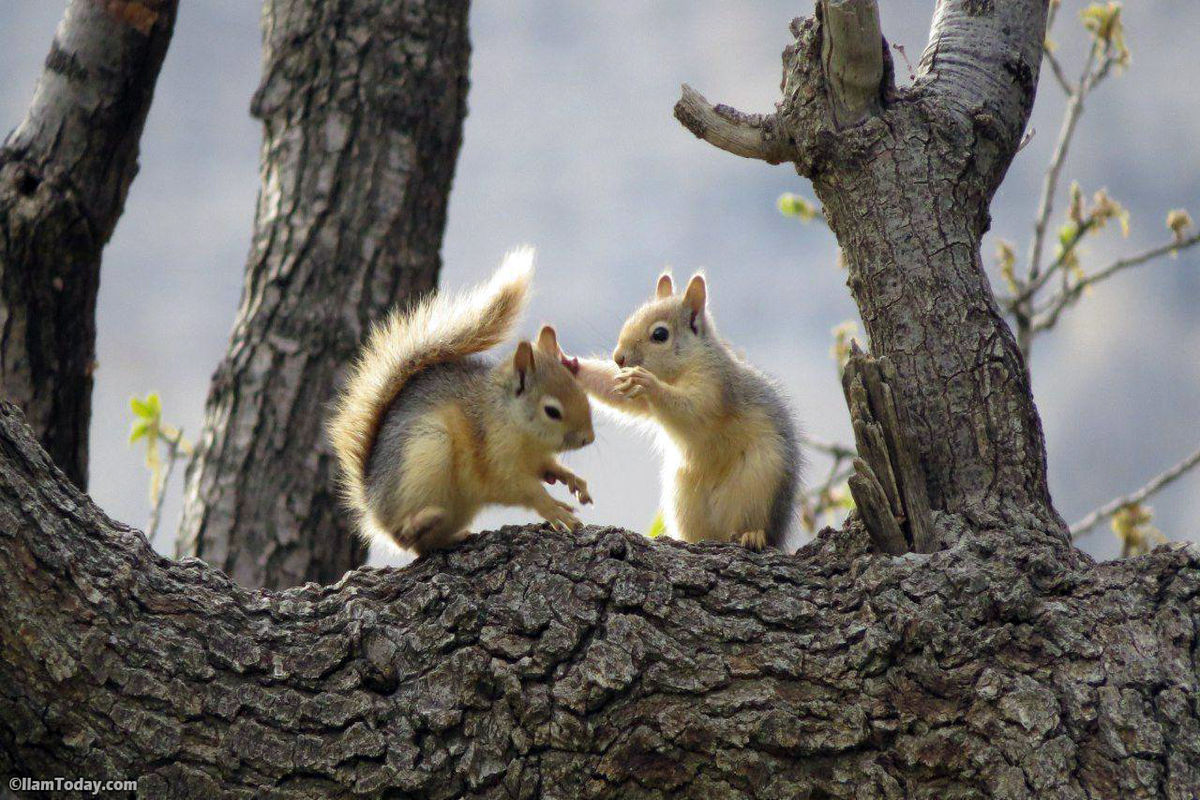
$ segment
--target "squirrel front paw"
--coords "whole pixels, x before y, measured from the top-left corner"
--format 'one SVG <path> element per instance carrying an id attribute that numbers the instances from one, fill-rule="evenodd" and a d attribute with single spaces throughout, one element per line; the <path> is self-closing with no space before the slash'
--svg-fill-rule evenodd
<path id="1" fill-rule="evenodd" d="M 632 399 L 644 395 L 653 395 L 661 385 L 658 378 L 646 369 L 640 366 L 620 369 L 616 375 L 614 390 L 617 394 L 628 399 Z"/>
<path id="2" fill-rule="evenodd" d="M 577 499 L 581 505 L 587 505 L 593 502 L 588 490 L 587 481 L 576 475 L 570 475 L 564 482 L 568 489 Z"/>
<path id="3" fill-rule="evenodd" d="M 543 516 L 552 527 L 563 532 L 570 532 L 579 529 L 582 523 L 574 513 L 574 509 L 568 504 L 555 500 L 551 507 L 542 512 Z"/>
<path id="4" fill-rule="evenodd" d="M 581 505 L 591 504 L 593 500 L 588 491 L 587 482 L 577 475 L 564 471 L 562 473 L 546 470 L 543 479 L 547 484 L 553 485 L 560 480 L 578 500 Z"/>

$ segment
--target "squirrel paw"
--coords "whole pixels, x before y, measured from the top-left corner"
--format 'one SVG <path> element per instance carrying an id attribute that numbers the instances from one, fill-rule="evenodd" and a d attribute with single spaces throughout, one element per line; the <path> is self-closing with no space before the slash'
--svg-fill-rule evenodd
<path id="1" fill-rule="evenodd" d="M 548 523 L 557 530 L 565 532 L 571 532 L 581 527 L 581 522 L 575 515 L 572 507 L 565 503 L 555 500 L 552 508 L 543 515 Z"/>
<path id="2" fill-rule="evenodd" d="M 644 394 L 652 393 L 659 387 L 659 379 L 643 367 L 632 367 L 619 370 L 615 379 L 614 391 L 619 395 L 631 400 Z"/>
<path id="3" fill-rule="evenodd" d="M 591 504 L 593 500 L 588 491 L 587 482 L 582 478 L 573 474 L 564 475 L 547 470 L 542 479 L 548 484 L 552 485 L 561 480 L 571 493 L 577 498 L 581 505 Z"/>
<path id="4" fill-rule="evenodd" d="M 762 550 L 766 547 L 767 543 L 765 532 L 761 530 L 748 531 L 741 533 L 737 538 L 738 543 L 742 546 L 757 552 Z"/>
<path id="5" fill-rule="evenodd" d="M 593 502 L 588 490 L 587 481 L 577 476 L 573 475 L 564 482 L 568 489 L 577 499 L 581 505 L 587 505 Z"/>

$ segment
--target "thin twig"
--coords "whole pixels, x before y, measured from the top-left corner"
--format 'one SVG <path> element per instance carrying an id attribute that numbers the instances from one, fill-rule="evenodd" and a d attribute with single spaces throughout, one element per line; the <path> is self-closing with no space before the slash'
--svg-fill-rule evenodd
<path id="1" fill-rule="evenodd" d="M 146 536 L 149 543 L 153 545 L 160 519 L 168 484 L 174 468 L 175 463 L 179 458 L 179 446 L 182 439 L 182 431 L 180 431 L 173 440 L 169 440 L 164 437 L 163 441 L 167 442 L 167 461 L 163 478 L 159 485 L 158 490 L 147 525 Z"/>
<path id="2" fill-rule="evenodd" d="M 1028 257 L 1027 283 L 1031 283 L 1039 277 L 1046 230 L 1053 210 L 1054 198 L 1067 152 L 1083 109 L 1083 101 L 1094 84 L 1090 78 L 1098 49 L 1094 44 L 1090 49 L 1078 85 L 1069 97 L 1058 139 L 1044 178 L 1035 224 L 1035 230 Z"/>
<path id="3" fill-rule="evenodd" d="M 1095 510 L 1070 527 L 1072 538 L 1076 539 L 1088 533 L 1102 521 L 1116 513 L 1124 507 L 1142 502 L 1195 467 L 1200 463 L 1200 449 L 1182 461 L 1154 478 L 1135 492 L 1115 499 Z"/>
<path id="4" fill-rule="evenodd" d="M 1092 230 L 1097 224 L 1095 220 L 1089 219 L 1079 224 L 1071 240 L 1065 244 L 1053 262 L 1035 280 L 1022 286 L 1020 291 L 1005 300 L 1006 308 L 1011 312 L 1032 298 L 1049 280 L 1058 270 L 1064 267 L 1069 257 L 1088 232 Z"/>
<path id="5" fill-rule="evenodd" d="M 1162 245 L 1132 256 L 1115 261 L 1106 267 L 1084 277 L 1064 290 L 1059 292 L 1041 308 L 1037 310 L 1035 315 L 1041 315 L 1040 319 L 1033 319 L 1031 331 L 1036 333 L 1052 328 L 1057 322 L 1062 312 L 1078 301 L 1085 289 L 1106 280 L 1122 270 L 1140 265 L 1166 254 L 1182 250 L 1200 243 L 1200 231 L 1188 237 Z"/>
<path id="6" fill-rule="evenodd" d="M 1047 62 L 1050 66 L 1051 70 L 1059 85 L 1067 96 L 1071 96 L 1074 92 L 1075 88 L 1066 76 L 1061 63 L 1051 50 L 1044 48 L 1044 56 Z"/>

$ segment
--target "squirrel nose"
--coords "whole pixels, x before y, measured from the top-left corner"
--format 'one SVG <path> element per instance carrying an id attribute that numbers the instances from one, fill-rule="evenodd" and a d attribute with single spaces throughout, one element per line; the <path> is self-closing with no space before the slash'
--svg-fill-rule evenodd
<path id="1" fill-rule="evenodd" d="M 620 367 L 624 367 L 626 359 L 625 354 L 619 350 L 614 353 L 614 360 L 616 364 Z"/>

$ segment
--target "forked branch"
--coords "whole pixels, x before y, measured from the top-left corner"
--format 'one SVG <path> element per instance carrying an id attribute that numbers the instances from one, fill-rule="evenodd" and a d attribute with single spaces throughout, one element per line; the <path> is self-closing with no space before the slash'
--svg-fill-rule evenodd
<path id="1" fill-rule="evenodd" d="M 890 86 L 891 74 L 881 31 L 876 0 L 821 0 L 819 7 L 820 31 L 820 58 L 816 57 L 815 29 L 806 21 L 793 29 L 799 43 L 785 50 L 785 96 L 777 112 L 769 114 L 749 114 L 723 104 L 712 105 L 698 92 L 686 84 L 674 109 L 674 116 L 695 136 L 735 155 L 776 164 L 790 161 L 801 162 L 816 130 L 849 128 L 880 112 L 885 86 Z"/>

